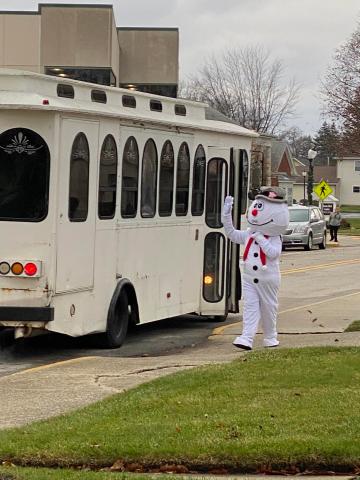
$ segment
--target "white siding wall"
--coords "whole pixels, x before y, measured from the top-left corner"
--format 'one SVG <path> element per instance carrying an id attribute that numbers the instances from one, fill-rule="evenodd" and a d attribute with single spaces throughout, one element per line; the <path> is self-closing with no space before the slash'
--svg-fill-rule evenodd
<path id="1" fill-rule="evenodd" d="M 353 193 L 353 186 L 360 186 L 360 171 L 355 171 L 355 161 L 360 162 L 360 158 L 346 158 L 342 160 L 338 160 L 337 166 L 338 168 L 338 176 L 340 179 L 340 203 L 347 205 L 360 205 L 360 193 Z"/>

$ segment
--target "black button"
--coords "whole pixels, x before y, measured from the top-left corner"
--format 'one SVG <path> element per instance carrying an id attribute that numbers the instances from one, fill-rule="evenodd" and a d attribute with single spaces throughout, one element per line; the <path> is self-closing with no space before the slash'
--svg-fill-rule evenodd
<path id="1" fill-rule="evenodd" d="M 258 242 L 256 241 L 253 243 L 256 245 L 258 245 Z"/>
<path id="2" fill-rule="evenodd" d="M 256 277 L 254 280 L 254 284 L 255 282 L 257 284 L 259 281 Z"/>
<path id="3" fill-rule="evenodd" d="M 259 254 L 258 253 L 254 253 L 254 257 L 258 257 Z"/>
<path id="4" fill-rule="evenodd" d="M 258 270 L 258 266 L 254 265 L 256 266 L 253 266 L 253 270 L 256 270 L 254 271 Z"/>

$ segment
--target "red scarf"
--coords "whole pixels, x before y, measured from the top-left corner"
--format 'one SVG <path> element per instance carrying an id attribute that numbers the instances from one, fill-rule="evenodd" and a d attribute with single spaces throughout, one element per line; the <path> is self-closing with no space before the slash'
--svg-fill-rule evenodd
<path id="1" fill-rule="evenodd" d="M 254 237 L 250 237 L 246 245 L 245 250 L 243 256 L 243 260 L 246 261 L 248 256 L 249 251 L 251 246 L 254 241 Z M 266 266 L 266 256 L 260 246 L 260 259 L 263 266 Z M 265 238 L 269 238 L 269 236 L 268 235 L 264 235 Z"/>

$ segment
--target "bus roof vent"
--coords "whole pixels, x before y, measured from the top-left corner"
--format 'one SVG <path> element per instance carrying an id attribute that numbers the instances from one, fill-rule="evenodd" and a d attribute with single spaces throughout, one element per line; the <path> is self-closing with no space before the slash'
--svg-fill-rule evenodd
<path id="1" fill-rule="evenodd" d="M 150 110 L 160 112 L 162 112 L 162 105 L 161 101 L 152 99 L 151 101 L 150 99 Z"/>
<path id="2" fill-rule="evenodd" d="M 91 100 L 94 102 L 102 103 L 106 104 L 107 102 L 107 97 L 105 92 L 101 90 L 92 90 L 91 93 Z"/>
<path id="3" fill-rule="evenodd" d="M 186 116 L 186 114 L 187 114 L 185 105 L 177 104 L 175 106 L 175 114 L 178 115 L 182 116 Z"/>
<path id="4" fill-rule="evenodd" d="M 123 95 L 122 98 L 122 104 L 124 107 L 135 108 L 136 108 L 136 99 L 134 96 L 130 95 Z"/>
<path id="5" fill-rule="evenodd" d="M 75 96 L 75 94 L 73 86 L 68 84 L 58 84 L 57 87 L 57 95 L 60 97 L 71 98 L 72 100 Z"/>

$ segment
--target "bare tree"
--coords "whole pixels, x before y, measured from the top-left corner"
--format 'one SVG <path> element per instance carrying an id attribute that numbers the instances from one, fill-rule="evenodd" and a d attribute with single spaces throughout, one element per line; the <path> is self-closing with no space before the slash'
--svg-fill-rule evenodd
<path id="1" fill-rule="evenodd" d="M 240 49 L 229 49 L 219 58 L 213 57 L 206 62 L 198 75 L 190 79 L 180 93 L 188 98 L 204 101 L 222 113 L 244 126 L 262 133 L 274 134 L 293 113 L 298 96 L 299 88 L 294 79 L 284 85 L 284 70 L 280 60 L 271 60 L 270 54 L 261 47 L 257 46 Z"/>
<path id="2" fill-rule="evenodd" d="M 327 74 L 324 80 L 322 88 L 325 99 L 325 112 L 331 116 L 335 120 L 339 121 L 343 128 L 343 149 L 351 150 L 360 152 L 360 49 L 360 22 L 355 31 L 351 36 L 350 39 L 335 52 L 333 64 L 328 70 Z"/>
<path id="3" fill-rule="evenodd" d="M 286 141 L 289 145 L 292 153 L 297 159 L 302 160 L 307 159 L 307 154 L 309 149 L 314 147 L 314 141 L 310 135 L 305 135 L 300 128 L 296 126 L 293 126 L 279 133 L 279 138 Z"/>

